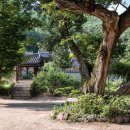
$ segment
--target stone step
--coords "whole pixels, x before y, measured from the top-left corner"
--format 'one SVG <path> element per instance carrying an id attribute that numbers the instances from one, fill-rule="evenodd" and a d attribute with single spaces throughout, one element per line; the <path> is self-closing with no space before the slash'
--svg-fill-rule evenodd
<path id="1" fill-rule="evenodd" d="M 29 99 L 31 97 L 30 90 L 31 85 L 31 81 L 21 80 L 23 81 L 20 81 L 15 84 L 15 88 L 14 88 L 12 97 L 15 99 Z"/>
<path id="2" fill-rule="evenodd" d="M 17 86 L 14 88 L 13 97 L 15 99 L 29 99 L 31 97 L 30 92 L 30 87 Z"/>
<path id="3" fill-rule="evenodd" d="M 25 90 L 29 90 L 30 92 L 30 87 L 16 87 L 14 88 L 15 92 L 16 90 L 20 91 Z"/>
<path id="4" fill-rule="evenodd" d="M 30 94 L 30 91 L 14 91 L 14 94 Z"/>
<path id="5" fill-rule="evenodd" d="M 15 93 L 19 94 L 23 93 L 26 94 L 30 94 L 30 91 L 14 91 L 14 95 Z"/>
<path id="6" fill-rule="evenodd" d="M 14 89 L 15 92 L 30 92 L 30 90 L 16 90 Z"/>
<path id="7" fill-rule="evenodd" d="M 32 95 L 26 95 L 22 94 L 18 95 L 19 94 L 14 94 L 13 97 L 30 97 Z"/>

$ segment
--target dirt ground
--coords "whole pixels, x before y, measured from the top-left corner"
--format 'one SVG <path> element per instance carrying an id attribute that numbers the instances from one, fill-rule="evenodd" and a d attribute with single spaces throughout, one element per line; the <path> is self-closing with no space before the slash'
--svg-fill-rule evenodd
<path id="1" fill-rule="evenodd" d="M 57 104 L 63 103 L 65 100 L 64 98 L 44 97 L 40 97 L 38 98 L 27 100 L 12 100 L 0 98 L 0 130 L 130 130 L 130 124 L 126 124 L 122 125 L 105 123 L 69 123 L 52 120 L 49 117 L 49 115 L 53 106 Z"/>

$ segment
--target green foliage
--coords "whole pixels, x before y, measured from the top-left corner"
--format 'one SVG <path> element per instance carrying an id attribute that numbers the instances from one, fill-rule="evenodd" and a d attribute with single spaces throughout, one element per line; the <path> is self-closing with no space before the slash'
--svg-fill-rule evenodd
<path id="1" fill-rule="evenodd" d="M 43 47 L 45 47 L 50 50 L 53 51 L 55 51 L 56 50 L 57 54 L 58 54 L 56 58 L 57 60 L 56 64 L 59 65 L 57 64 L 63 65 L 62 62 L 63 64 L 62 60 L 68 58 L 66 57 L 68 56 L 64 55 L 64 51 L 63 52 L 55 48 L 55 46 L 61 46 L 71 45 L 73 41 L 74 42 L 78 48 L 83 54 L 83 55 L 87 62 L 88 62 L 92 65 L 94 65 L 96 57 L 98 53 L 98 49 L 100 45 L 102 38 L 102 24 L 101 20 L 97 19 L 98 18 L 87 16 L 89 15 L 81 14 L 77 14 L 70 12 L 65 11 L 58 9 L 57 5 L 53 2 L 50 2 L 48 5 L 48 1 L 43 7 L 43 29 L 47 31 L 48 32 L 48 36 L 45 39 L 43 43 L 41 43 Z M 119 60 L 119 59 L 123 54 L 125 48 L 124 44 L 117 44 L 118 47 L 117 48 L 114 52 L 112 61 L 114 62 L 115 59 Z M 102 4 L 111 3 L 111 1 L 97 1 Z M 62 50 L 64 50 L 64 47 L 63 48 Z M 59 58 L 59 59 L 57 58 L 58 56 Z"/>
<path id="2" fill-rule="evenodd" d="M 31 85 L 30 91 L 31 95 L 32 96 L 36 96 L 43 93 L 46 93 L 48 89 L 47 86 L 45 86 L 44 82 L 45 84 L 44 80 L 45 80 L 43 76 L 41 79 L 39 75 L 37 78 L 38 79 L 34 79 L 32 84 Z"/>
<path id="3" fill-rule="evenodd" d="M 0 81 L 0 95 L 4 95 L 7 96 L 11 95 L 14 87 L 14 83 L 10 83 L 6 81 L 2 81 L 1 83 Z"/>
<path id="4" fill-rule="evenodd" d="M 123 114 L 127 112 L 130 104 L 130 100 L 129 97 L 123 96 L 119 96 L 121 97 L 113 97 L 111 98 L 109 103 L 111 110 L 111 116 L 114 116 L 116 114 Z"/>
<path id="5" fill-rule="evenodd" d="M 121 82 L 115 81 L 117 82 L 112 81 L 110 82 L 108 83 L 110 84 L 106 84 L 105 89 L 105 95 L 112 95 L 114 91 L 115 92 L 117 90 L 120 83 Z"/>
<path id="6" fill-rule="evenodd" d="M 76 87 L 70 86 L 66 87 L 64 87 L 55 89 L 54 94 L 58 96 L 62 96 L 60 95 L 65 96 L 73 97 L 76 96 L 76 97 L 80 95 L 81 93 L 81 91 L 80 90 L 75 88 Z"/>
<path id="7" fill-rule="evenodd" d="M 69 50 L 68 49 L 69 45 L 71 46 L 72 43 L 75 43 L 78 48 L 83 54 L 84 58 L 91 64 L 94 64 L 94 62 L 93 62 L 96 58 L 95 52 L 96 54 L 99 47 L 99 43 L 101 42 L 101 34 L 100 36 L 101 31 L 101 27 L 100 26 L 96 27 L 98 26 L 95 27 L 95 23 L 100 21 L 95 18 L 94 20 L 89 21 L 89 28 L 87 25 L 87 21 L 90 17 L 81 14 L 77 14 L 70 12 L 63 11 L 61 10 L 52 2 L 43 6 L 43 16 L 44 14 L 43 21 L 43 29 L 47 31 L 48 32 L 48 36 L 46 37 L 42 44 L 43 48 L 45 48 L 54 52 L 54 58 L 56 60 L 55 64 L 58 66 L 65 66 L 69 59 L 68 56 L 67 51 L 66 52 L 62 50 Z M 92 21 L 96 21 L 97 22 L 92 22 Z M 61 45 L 63 46 L 65 47 L 61 47 Z M 55 56 L 55 53 L 56 54 L 58 55 Z M 65 62 L 65 64 L 62 63 Z M 91 26 L 90 24 L 91 22 Z M 100 29 L 100 33 L 99 31 Z"/>
<path id="8" fill-rule="evenodd" d="M 107 101 L 106 102 L 106 103 L 102 109 L 102 111 L 101 115 L 105 117 L 114 117 L 118 115 L 122 115 L 128 113 L 129 106 L 130 104 L 130 98 L 125 96 L 122 96 L 118 97 L 109 97 L 111 98 Z"/>
<path id="9" fill-rule="evenodd" d="M 56 107 L 56 109 L 54 109 L 54 112 L 56 112 L 56 115 L 54 116 L 58 115 L 59 112 L 64 112 L 69 114 L 69 120 L 74 121 L 79 121 L 79 119 L 84 118 L 88 119 L 88 115 L 90 118 L 90 115 L 95 117 L 94 118 L 104 117 L 109 118 L 114 117 L 118 115 L 122 115 L 128 113 L 128 109 L 130 104 L 130 98 L 128 97 L 123 96 L 119 97 L 110 97 L 109 99 L 105 99 L 102 97 L 98 96 L 94 94 L 88 94 L 79 97 L 77 102 L 69 103 L 65 103 L 65 105 L 64 106 Z"/>
<path id="10" fill-rule="evenodd" d="M 56 71 L 55 69 L 51 69 L 47 70 L 47 72 L 43 71 L 41 71 L 38 75 L 38 76 L 33 79 L 33 82 L 31 86 L 31 92 L 32 96 L 36 96 L 35 95 L 47 92 L 51 94 L 54 94 L 55 89 L 62 87 L 70 86 L 74 86 L 79 88 L 80 86 L 80 82 L 73 77 L 72 77 L 65 73 L 60 71 Z"/>
<path id="11" fill-rule="evenodd" d="M 51 117 L 52 119 L 56 119 L 57 115 L 64 110 L 63 109 L 63 108 L 58 106 L 54 106 L 53 108 L 53 112 Z"/>
<path id="12" fill-rule="evenodd" d="M 35 0 L 27 0 L 29 1 L 22 0 L 24 1 L 18 0 L 12 0 L 6 1 L 8 0 L 2 0 L 0 3 L 0 43 L 0 80 L 3 76 L 4 77 L 13 70 L 14 66 L 18 64 L 18 63 L 22 61 L 23 52 L 22 50 L 23 46 L 23 42 L 25 39 L 25 31 L 30 29 L 33 27 L 31 26 L 37 25 L 36 19 L 32 17 L 32 13 L 35 8 L 37 5 Z M 33 5 L 34 3 L 35 7 L 31 5 Z"/>
<path id="13" fill-rule="evenodd" d="M 122 78 L 124 82 L 125 82 L 129 81 L 130 77 L 130 68 L 129 70 L 130 66 L 130 61 L 129 63 L 130 59 L 130 48 L 129 44 L 130 40 L 129 36 L 130 34 L 130 29 L 129 29 L 123 33 L 120 39 L 120 42 L 118 43 L 122 43 L 120 45 L 121 47 L 117 49 L 120 49 L 116 51 L 119 52 L 119 57 L 115 60 L 116 59 L 112 60 L 111 59 L 111 63 L 112 63 L 110 67 L 110 71 L 109 73 L 116 76 L 118 78 Z"/>
<path id="14" fill-rule="evenodd" d="M 79 89 L 74 89 L 70 91 L 72 92 L 70 94 L 69 92 L 69 97 L 77 97 L 83 94 L 82 93 Z"/>
<path id="15" fill-rule="evenodd" d="M 71 91 L 75 88 L 71 86 L 70 86 L 68 87 L 59 88 L 55 89 L 54 93 L 56 94 L 54 95 L 62 96 L 60 95 L 64 95 L 67 96 L 70 92 L 71 94 Z"/>
<path id="16" fill-rule="evenodd" d="M 53 61 L 55 66 L 63 69 L 68 68 L 72 67 L 71 66 L 70 61 L 71 59 L 69 57 L 69 51 L 67 47 L 63 46 L 55 46 L 54 48 L 53 57 Z"/>
<path id="17" fill-rule="evenodd" d="M 95 95 L 97 94 L 88 94 L 84 96 L 80 96 L 76 105 L 77 109 L 75 112 L 77 111 L 78 112 L 82 114 L 84 113 L 89 114 L 99 114 L 102 110 L 102 108 L 104 104 L 104 99 L 102 97 L 98 96 Z M 79 110 L 78 111 L 79 108 L 83 108 Z"/>
<path id="18" fill-rule="evenodd" d="M 120 76 L 125 82 L 128 81 L 129 81 L 130 77 L 130 64 L 128 64 L 119 62 L 113 65 L 112 66 L 111 71 L 110 69 L 111 73 L 112 74 L 119 78 Z"/>

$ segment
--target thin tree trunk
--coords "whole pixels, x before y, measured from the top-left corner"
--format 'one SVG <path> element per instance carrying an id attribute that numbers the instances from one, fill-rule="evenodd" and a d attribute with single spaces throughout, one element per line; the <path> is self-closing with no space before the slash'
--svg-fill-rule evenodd
<path id="1" fill-rule="evenodd" d="M 74 42 L 72 39 L 70 42 L 69 40 L 68 46 L 72 52 L 74 54 L 80 65 L 79 71 L 81 76 L 81 79 L 83 82 L 87 80 L 87 82 L 90 78 L 90 75 L 91 67 L 89 63 L 87 63 L 86 59 L 87 58 L 83 56 L 83 54 Z M 68 22 L 66 22 L 65 21 L 64 26 L 60 31 L 62 37 L 65 38 L 71 36 L 69 33 L 68 28 Z"/>
<path id="2" fill-rule="evenodd" d="M 85 59 L 82 53 L 79 49 L 72 40 L 69 45 L 69 47 L 72 53 L 74 54 L 80 65 L 79 71 L 81 76 L 82 81 L 89 80 L 90 78 L 91 68 L 89 63 L 87 63 L 86 58 Z"/>

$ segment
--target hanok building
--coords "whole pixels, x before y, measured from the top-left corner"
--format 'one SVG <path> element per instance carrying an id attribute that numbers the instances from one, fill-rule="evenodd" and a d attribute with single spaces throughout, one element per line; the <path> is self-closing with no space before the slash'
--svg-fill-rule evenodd
<path id="1" fill-rule="evenodd" d="M 40 52 L 38 53 L 29 53 L 25 54 L 24 59 L 25 59 L 23 63 L 18 65 L 16 68 L 16 81 L 20 80 L 21 78 L 22 80 L 22 74 L 23 70 L 26 71 L 26 75 L 28 75 L 30 67 L 32 70 L 33 68 L 33 75 L 37 76 L 37 74 L 41 69 L 43 65 L 44 67 L 44 63 L 46 63 L 52 60 L 52 55 L 48 52 Z"/>

